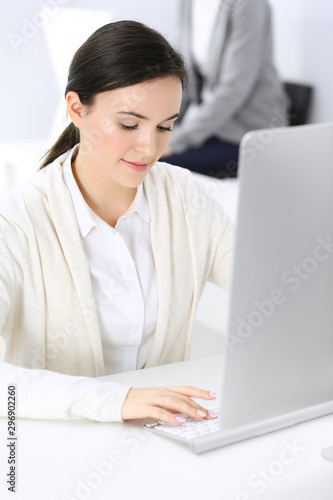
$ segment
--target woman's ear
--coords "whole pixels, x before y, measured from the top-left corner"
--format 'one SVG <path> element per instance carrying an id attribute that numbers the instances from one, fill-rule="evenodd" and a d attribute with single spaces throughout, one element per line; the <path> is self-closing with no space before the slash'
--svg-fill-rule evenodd
<path id="1" fill-rule="evenodd" d="M 69 116 L 71 120 L 77 128 L 81 129 L 82 127 L 82 120 L 84 112 L 84 106 L 81 102 L 79 96 L 76 92 L 72 91 L 71 91 L 66 94 L 67 111 Z"/>

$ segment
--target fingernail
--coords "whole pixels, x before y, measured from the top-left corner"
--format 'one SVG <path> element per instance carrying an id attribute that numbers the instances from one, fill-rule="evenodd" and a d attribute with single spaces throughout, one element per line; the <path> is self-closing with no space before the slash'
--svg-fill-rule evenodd
<path id="1" fill-rule="evenodd" d="M 212 397 L 217 397 L 217 393 L 213 392 L 209 392 L 209 395 Z"/>
<path id="2" fill-rule="evenodd" d="M 185 418 L 178 416 L 177 415 L 176 419 L 178 422 L 183 423 L 185 422 Z"/>
<path id="3" fill-rule="evenodd" d="M 211 417 L 216 418 L 217 416 L 217 414 L 212 411 L 208 411 L 208 415 Z"/>
<path id="4" fill-rule="evenodd" d="M 207 415 L 205 412 L 199 409 L 198 408 L 197 413 L 198 415 L 204 417 L 208 416 Z"/>

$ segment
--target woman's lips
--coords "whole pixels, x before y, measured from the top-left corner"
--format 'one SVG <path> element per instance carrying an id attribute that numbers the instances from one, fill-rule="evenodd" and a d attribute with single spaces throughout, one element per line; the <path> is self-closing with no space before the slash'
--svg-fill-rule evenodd
<path id="1" fill-rule="evenodd" d="M 149 163 L 135 162 L 130 162 L 123 159 L 121 160 L 129 167 L 137 172 L 142 172 L 146 171 L 149 165 Z"/>

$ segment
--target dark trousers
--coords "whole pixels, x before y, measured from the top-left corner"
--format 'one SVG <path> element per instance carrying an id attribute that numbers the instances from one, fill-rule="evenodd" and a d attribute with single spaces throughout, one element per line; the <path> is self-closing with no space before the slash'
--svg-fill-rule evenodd
<path id="1" fill-rule="evenodd" d="M 209 140 L 202 146 L 196 149 L 192 149 L 180 154 L 175 154 L 161 159 L 161 160 L 171 164 L 183 167 L 195 172 L 222 179 L 224 178 L 237 177 L 239 146 L 221 141 L 215 138 Z"/>

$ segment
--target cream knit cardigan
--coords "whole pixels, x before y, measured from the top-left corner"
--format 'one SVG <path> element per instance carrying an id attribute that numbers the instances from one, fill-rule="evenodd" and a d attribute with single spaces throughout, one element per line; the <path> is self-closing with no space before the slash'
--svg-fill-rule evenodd
<path id="1" fill-rule="evenodd" d="M 24 186 L 7 192 L 0 200 L 0 334 L 5 342 L 4 366 L 9 364 L 30 369 L 51 371 L 73 376 L 98 377 L 104 375 L 104 370 L 101 338 L 89 272 L 70 195 L 62 177 L 62 165 L 69 151 L 48 166 L 32 176 Z M 185 359 L 189 351 L 192 325 L 200 296 L 207 279 L 227 289 L 230 277 L 232 242 L 232 228 L 220 205 L 200 190 L 189 171 L 163 163 L 157 163 L 145 178 L 144 187 L 151 213 L 151 236 L 158 283 L 159 305 L 155 337 L 146 367 L 181 361 Z M 119 420 L 121 406 L 129 388 L 124 388 L 114 411 L 110 410 L 107 420 Z M 56 418 L 79 418 L 83 416 L 100 420 L 97 412 L 93 414 L 61 415 Z"/>

